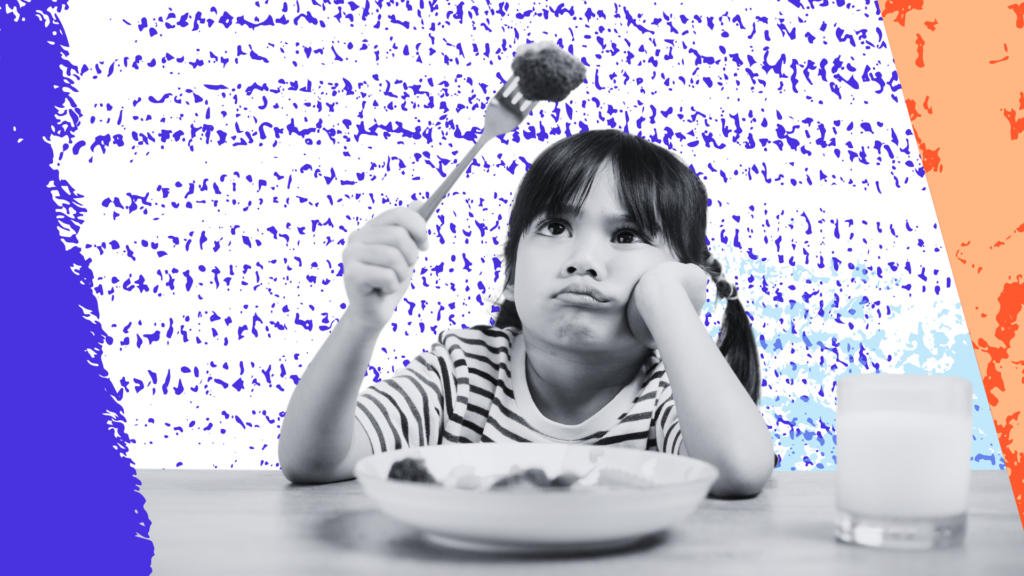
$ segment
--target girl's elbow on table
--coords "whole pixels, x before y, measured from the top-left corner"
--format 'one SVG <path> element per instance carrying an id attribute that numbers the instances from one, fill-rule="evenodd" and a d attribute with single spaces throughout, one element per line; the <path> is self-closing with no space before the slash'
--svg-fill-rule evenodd
<path id="1" fill-rule="evenodd" d="M 322 460 L 314 460 L 300 461 L 296 458 L 281 457 L 281 471 L 287 480 L 296 484 L 323 484 L 336 482 L 353 478 L 350 470 L 344 470 L 335 462 L 330 462 Z"/>
<path id="2" fill-rule="evenodd" d="M 720 498 L 747 498 L 756 496 L 763 489 L 771 475 L 774 467 L 768 466 L 753 467 L 749 465 L 728 470 L 720 469 L 720 476 L 713 486 L 710 492 L 712 496 Z"/>

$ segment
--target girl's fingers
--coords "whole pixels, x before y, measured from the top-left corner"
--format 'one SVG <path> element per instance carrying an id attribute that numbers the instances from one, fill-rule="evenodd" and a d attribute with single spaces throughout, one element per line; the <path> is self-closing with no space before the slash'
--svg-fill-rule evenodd
<path id="1" fill-rule="evenodd" d="M 375 289 L 380 291 L 384 294 L 389 294 L 398 290 L 402 284 L 402 280 L 397 272 L 391 268 L 367 264 L 360 262 L 351 265 L 348 273 L 360 279 L 359 284 L 366 288 L 367 293 Z"/>
<path id="2" fill-rule="evenodd" d="M 364 244 L 359 246 L 355 255 L 355 261 L 365 265 L 386 268 L 393 270 L 398 277 L 408 275 L 411 264 L 407 263 L 407 259 L 403 252 L 394 246 L 383 244 Z"/>
<path id="3" fill-rule="evenodd" d="M 425 220 L 413 209 L 408 207 L 400 207 L 388 211 L 375 218 L 368 224 L 367 228 L 376 227 L 382 227 L 390 225 L 399 226 L 405 229 L 413 240 L 420 250 L 426 250 L 428 245 L 428 239 Z"/>
<path id="4" fill-rule="evenodd" d="M 404 207 L 387 211 L 352 233 L 342 254 L 342 260 L 345 266 L 346 285 L 351 294 L 367 295 L 375 291 L 385 294 L 393 294 L 407 286 L 413 273 L 412 267 L 418 258 L 420 250 L 426 248 L 427 238 L 425 223 L 422 217 L 411 209 Z"/>
<path id="5" fill-rule="evenodd" d="M 405 265 L 412 266 L 418 258 L 420 251 L 416 243 L 405 228 L 395 225 L 386 226 L 373 226 L 359 231 L 358 244 L 369 246 L 386 246 L 393 247 L 400 251 L 404 257 Z"/>

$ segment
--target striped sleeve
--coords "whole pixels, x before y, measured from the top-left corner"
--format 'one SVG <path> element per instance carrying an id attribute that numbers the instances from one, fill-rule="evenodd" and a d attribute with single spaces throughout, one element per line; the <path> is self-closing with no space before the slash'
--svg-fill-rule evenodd
<path id="1" fill-rule="evenodd" d="M 655 432 L 656 445 L 659 452 L 686 456 L 688 454 L 683 444 L 677 411 L 671 388 L 666 378 L 660 384 L 654 417 L 653 425 Z"/>
<path id="2" fill-rule="evenodd" d="M 430 352 L 419 355 L 388 379 L 373 384 L 362 391 L 357 402 L 356 419 L 367 433 L 374 453 L 405 448 L 438 444 L 444 426 L 443 417 L 444 407 L 450 391 L 450 383 L 442 375 L 451 372 L 451 360 L 443 346 L 435 344 Z"/>

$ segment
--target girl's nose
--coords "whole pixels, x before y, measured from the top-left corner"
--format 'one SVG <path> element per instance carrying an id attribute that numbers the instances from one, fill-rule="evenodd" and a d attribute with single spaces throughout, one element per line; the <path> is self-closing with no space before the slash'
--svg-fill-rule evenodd
<path id="1" fill-rule="evenodd" d="M 605 268 L 599 255 L 593 247 L 583 246 L 573 252 L 566 263 L 565 271 L 567 275 L 585 275 L 600 280 L 604 279 L 605 273 Z"/>
<path id="2" fill-rule="evenodd" d="M 567 267 L 566 272 L 570 275 L 580 274 L 583 275 L 588 275 L 596 279 L 598 275 L 596 271 L 592 268 L 577 268 L 571 265 Z"/>

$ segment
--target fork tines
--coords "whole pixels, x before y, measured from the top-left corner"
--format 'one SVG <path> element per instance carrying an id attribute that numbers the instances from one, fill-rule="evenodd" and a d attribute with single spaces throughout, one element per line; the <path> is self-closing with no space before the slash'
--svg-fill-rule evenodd
<path id="1" fill-rule="evenodd" d="M 525 98 L 518 88 L 520 78 L 514 74 L 498 93 L 498 98 L 499 102 L 514 112 L 521 115 L 528 114 L 534 102 Z"/>

